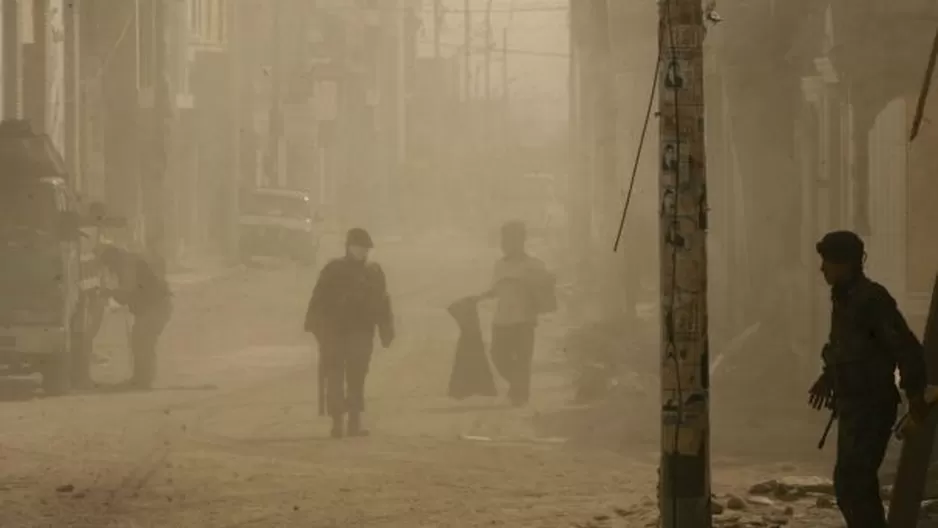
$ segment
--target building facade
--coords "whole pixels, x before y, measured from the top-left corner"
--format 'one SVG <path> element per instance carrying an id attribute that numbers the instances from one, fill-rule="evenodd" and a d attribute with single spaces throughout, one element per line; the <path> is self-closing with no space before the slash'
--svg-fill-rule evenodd
<path id="1" fill-rule="evenodd" d="M 150 252 L 168 264 L 199 255 L 237 256 L 237 206 L 239 192 L 257 186 L 295 187 L 312 191 L 332 223 L 388 223 L 370 212 L 392 210 L 397 180 L 406 161 L 407 104 L 411 87 L 417 2 L 214 0 L 71 0 L 8 0 L 2 3 L 3 117 L 29 118 L 35 129 L 48 133 L 69 162 L 76 187 L 88 201 L 101 201 L 130 222 L 122 244 Z"/>

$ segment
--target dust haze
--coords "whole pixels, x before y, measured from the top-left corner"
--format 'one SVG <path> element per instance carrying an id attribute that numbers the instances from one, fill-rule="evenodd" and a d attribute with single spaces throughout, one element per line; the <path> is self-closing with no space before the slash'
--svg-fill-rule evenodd
<path id="1" fill-rule="evenodd" d="M 39 0 L 2 3 L 2 119 L 0 145 L 0 527 L 657 526 L 661 433 L 668 411 L 660 383 L 666 360 L 662 255 L 670 251 L 663 176 L 670 156 L 659 147 L 658 8 L 655 3 L 584 0 Z M 915 333 L 922 337 L 938 256 L 929 226 L 936 226 L 933 97 L 926 100 L 919 136 L 908 142 L 934 31 L 923 6 L 881 7 L 882 13 L 836 2 L 725 2 L 708 7 L 703 79 L 706 156 L 706 311 L 700 336 L 710 340 L 702 390 L 709 403 L 708 441 L 715 526 L 841 526 L 830 483 L 836 443 L 816 449 L 829 415 L 808 408 L 808 391 L 819 373 L 830 320 L 830 292 L 814 245 L 828 230 L 853 229 L 866 241 L 867 273 L 891 291 Z M 881 474 L 890 483 L 899 444 L 893 441 Z"/>

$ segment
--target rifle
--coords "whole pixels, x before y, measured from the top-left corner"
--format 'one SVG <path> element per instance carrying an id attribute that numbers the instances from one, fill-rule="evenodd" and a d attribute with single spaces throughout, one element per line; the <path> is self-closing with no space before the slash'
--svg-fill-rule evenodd
<path id="1" fill-rule="evenodd" d="M 823 450 L 827 440 L 828 436 L 837 417 L 836 407 L 831 406 L 831 413 L 829 419 L 818 443 L 818 450 Z M 821 356 L 824 364 L 826 366 L 830 364 L 830 356 L 832 352 L 830 343 L 826 343 L 822 348 Z"/>
<path id="2" fill-rule="evenodd" d="M 830 415 L 829 419 L 817 446 L 818 450 L 823 450 L 827 440 L 827 438 L 832 428 L 832 426 L 837 416 L 836 410 L 833 410 Z"/>

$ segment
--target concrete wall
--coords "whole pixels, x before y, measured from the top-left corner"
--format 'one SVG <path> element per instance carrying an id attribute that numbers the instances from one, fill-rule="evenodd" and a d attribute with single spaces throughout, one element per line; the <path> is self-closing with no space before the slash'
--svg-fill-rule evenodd
<path id="1" fill-rule="evenodd" d="M 868 239 L 868 258 L 867 265 L 871 275 L 889 289 L 902 302 L 906 293 L 907 210 L 908 206 L 907 181 L 908 168 L 907 157 L 908 112 L 904 99 L 895 99 L 877 116 L 873 129 L 867 138 L 870 143 L 870 211 L 872 232 Z"/>
<path id="2" fill-rule="evenodd" d="M 914 330 L 919 331 L 924 328 L 924 316 L 927 311 L 938 265 L 938 245 L 935 241 L 938 227 L 938 207 L 935 202 L 938 197 L 938 179 L 936 175 L 938 163 L 938 99 L 934 93 L 929 99 L 919 136 L 910 146 L 908 152 L 908 174 L 907 193 L 908 197 L 907 272 L 907 291 L 906 306 L 915 319 Z M 908 104 L 909 110 L 913 111 L 914 105 Z M 910 103 L 917 100 L 913 97 L 908 99 Z"/>

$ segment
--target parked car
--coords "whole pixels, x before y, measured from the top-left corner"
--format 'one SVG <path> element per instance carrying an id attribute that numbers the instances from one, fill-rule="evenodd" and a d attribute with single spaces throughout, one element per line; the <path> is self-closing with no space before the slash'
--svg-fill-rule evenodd
<path id="1" fill-rule="evenodd" d="M 240 249 L 243 260 L 255 257 L 279 257 L 288 258 L 307 265 L 315 265 L 318 256 L 321 234 L 322 217 L 315 211 L 308 193 L 302 190 L 270 188 L 258 188 L 242 192 L 240 201 L 239 218 Z"/>
<path id="2" fill-rule="evenodd" d="M 47 136 L 34 133 L 25 121 L 4 121 L 0 126 L 0 166 L 5 167 L 0 177 L 0 376 L 20 376 L 41 373 L 43 390 L 52 396 L 67 393 L 75 380 L 84 378 L 87 373 L 89 351 L 89 305 L 99 286 L 94 255 L 97 238 L 86 228 L 91 224 L 80 211 L 77 196 L 70 186 L 65 163 Z"/>

